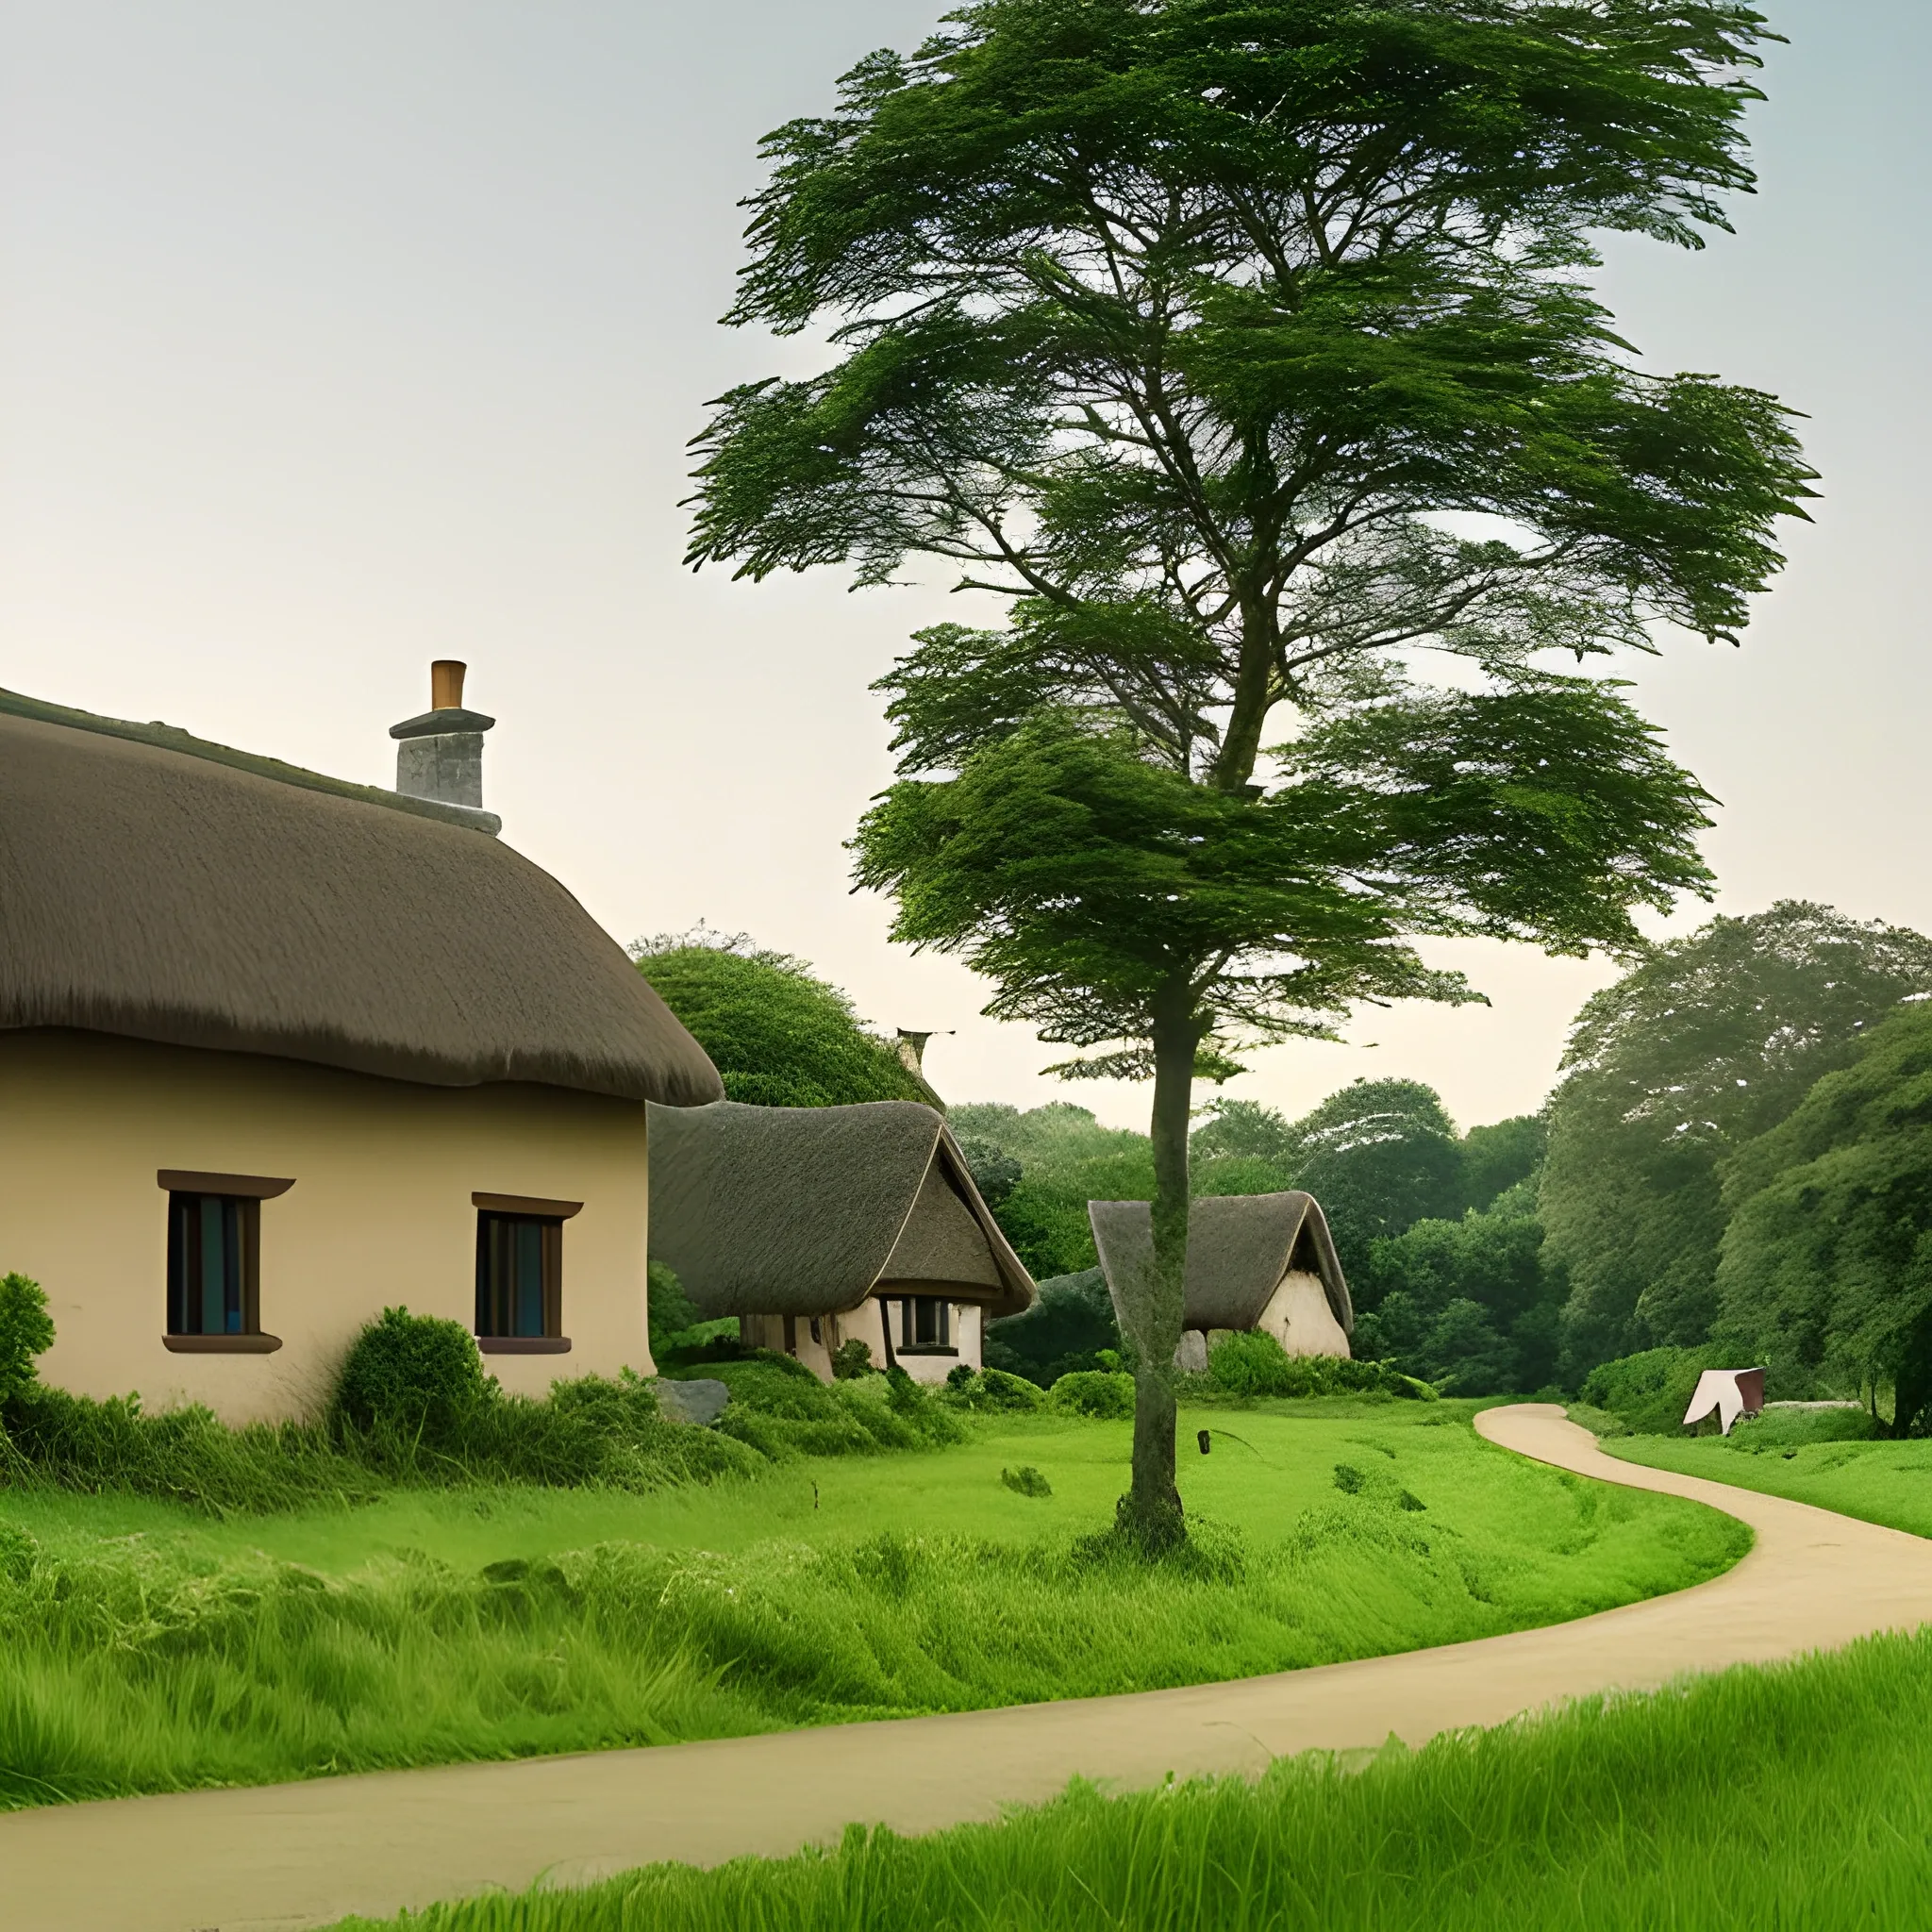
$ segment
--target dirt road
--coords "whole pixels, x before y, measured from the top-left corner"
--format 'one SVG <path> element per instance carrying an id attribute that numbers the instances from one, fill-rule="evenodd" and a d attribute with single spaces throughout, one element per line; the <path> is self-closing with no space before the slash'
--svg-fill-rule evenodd
<path id="1" fill-rule="evenodd" d="M 1446 1728 L 1492 1724 L 1530 1708 L 1607 1690 L 1655 1687 L 1685 1673 L 1836 1647 L 1868 1633 L 1932 1622 L 1932 1542 L 1806 1506 L 1610 1458 L 1555 1406 L 1521 1405 L 1480 1414 L 1478 1432 L 1512 1451 L 1606 1481 L 1693 1498 L 1745 1521 L 1757 1533 L 1754 1550 L 1727 1574 L 1687 1591 L 1557 1626 L 1388 1657 L 1165 1691 L 641 1750 L 338 1778 L 282 1786 L 123 1800 L 0 1815 L 0 1912 L 8 1932 L 243 1932 L 320 1924 L 353 1911 L 374 1914 L 548 1877 L 564 1883 L 668 1857 L 709 1864 L 747 1853 L 781 1855 L 862 1820 L 910 1833 L 996 1816 L 1002 1805 L 1045 1800 L 1078 1774 L 1126 1787 L 1193 1773 L 1255 1773 L 1279 1754 L 1376 1747 L 1392 1732 L 1413 1745 Z"/>

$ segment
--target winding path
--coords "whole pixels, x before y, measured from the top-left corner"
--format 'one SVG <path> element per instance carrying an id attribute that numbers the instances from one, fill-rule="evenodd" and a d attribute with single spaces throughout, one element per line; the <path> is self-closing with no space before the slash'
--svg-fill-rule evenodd
<path id="1" fill-rule="evenodd" d="M 1493 1724 L 1529 1709 L 1602 1690 L 1653 1688 L 1687 1673 L 1775 1659 L 1932 1621 L 1932 1541 L 1772 1496 L 1612 1459 L 1555 1405 L 1520 1405 L 1479 1414 L 1478 1433 L 1509 1450 L 1604 1481 L 1692 1498 L 1740 1518 L 1756 1531 L 1755 1548 L 1728 1574 L 1693 1588 L 1564 1624 L 1385 1657 L 1177 1690 L 638 1750 L 325 1779 L 281 1786 L 109 1801 L 0 1815 L 0 1906 L 8 1932 L 240 1932 L 312 1926 L 356 1911 L 374 1915 L 549 1876 L 566 1883 L 672 1857 L 706 1864 L 835 1839 L 848 1821 L 882 1822 L 909 1834 L 997 1815 L 1002 1805 L 1044 1801 L 1079 1774 L 1131 1788 L 1174 1774 L 1256 1773 L 1281 1754 L 1377 1747 L 1392 1732 L 1413 1746 L 1444 1729 Z"/>

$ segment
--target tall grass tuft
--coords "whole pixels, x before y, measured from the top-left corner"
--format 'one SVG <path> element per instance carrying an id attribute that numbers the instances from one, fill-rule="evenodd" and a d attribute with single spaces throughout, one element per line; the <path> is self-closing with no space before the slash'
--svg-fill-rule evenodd
<path id="1" fill-rule="evenodd" d="M 1932 1634 L 1870 1640 L 1840 1655 L 1771 1669 L 1740 1669 L 1661 1694 L 1599 1703 L 1488 1732 L 1445 1737 L 1412 1754 L 1392 1743 L 1359 1770 L 1324 1757 L 1280 1761 L 1257 1784 L 1206 1780 L 1113 1799 L 1082 1785 L 1038 1810 L 912 1840 L 854 1825 L 837 1848 L 779 1860 L 742 1859 L 710 1872 L 662 1864 L 589 1887 L 445 1905 L 386 1922 L 344 1921 L 337 1932 L 1484 1932 L 1526 1925 L 1557 1932 L 1919 1932 L 1932 1890 Z"/>

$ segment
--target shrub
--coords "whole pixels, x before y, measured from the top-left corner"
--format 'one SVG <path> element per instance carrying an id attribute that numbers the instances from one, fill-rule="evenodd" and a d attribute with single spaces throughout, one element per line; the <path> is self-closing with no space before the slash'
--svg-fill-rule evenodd
<path id="1" fill-rule="evenodd" d="M 45 1295 L 39 1283 L 18 1273 L 10 1272 L 0 1279 L 0 1405 L 23 1393 L 37 1381 L 36 1357 L 49 1349 L 55 1338 L 55 1326 L 48 1313 Z"/>
<path id="2" fill-rule="evenodd" d="M 1734 1426 L 1727 1445 L 1750 1453 L 1787 1452 L 1815 1443 L 1874 1441 L 1887 1434 L 1885 1424 L 1864 1407 L 1832 1407 L 1820 1409 L 1766 1408 L 1758 1417 L 1748 1419 L 1748 1425 Z"/>
<path id="3" fill-rule="evenodd" d="M 85 1491 L 114 1490 L 161 1498 L 223 1515 L 371 1501 L 399 1486 L 454 1488 L 472 1483 L 605 1487 L 637 1493 L 742 1474 L 802 1455 L 846 1455 L 923 1449 L 958 1434 L 951 1418 L 918 1388 L 906 1413 L 891 1407 L 881 1376 L 828 1388 L 793 1358 L 758 1351 L 702 1369 L 729 1387 L 732 1400 L 713 1429 L 693 1428 L 662 1416 L 653 1385 L 631 1373 L 558 1382 L 543 1400 L 487 1392 L 439 1438 L 375 1412 L 358 1424 L 339 1409 L 325 1424 L 267 1424 L 230 1428 L 202 1406 L 145 1414 L 135 1395 L 100 1402 L 35 1384 L 6 1405 L 0 1482 L 41 1482 Z"/>
<path id="4" fill-rule="evenodd" d="M 1051 1404 L 1056 1408 L 1098 1419 L 1131 1419 L 1135 1406 L 1134 1382 L 1131 1374 L 1097 1370 L 1068 1373 L 1058 1377 L 1051 1392 Z"/>
<path id="5" fill-rule="evenodd" d="M 855 1336 L 842 1341 L 830 1357 L 834 1377 L 842 1380 L 856 1379 L 875 1372 L 869 1344 Z"/>
<path id="6" fill-rule="evenodd" d="M 486 1374 L 474 1339 L 458 1321 L 412 1315 L 401 1307 L 386 1308 L 381 1318 L 365 1325 L 352 1344 L 340 1377 L 334 1406 L 339 1417 L 355 1428 L 405 1432 L 430 1442 L 448 1442 L 495 1392 L 495 1384 Z"/>
<path id="7" fill-rule="evenodd" d="M 976 1411 L 1031 1412 L 1042 1409 L 1048 1405 L 1048 1394 L 1033 1382 L 996 1369 L 974 1371 L 962 1363 L 949 1374 L 942 1395 L 949 1404 Z"/>
<path id="8" fill-rule="evenodd" d="M 1666 1347 L 1648 1350 L 1604 1363 L 1590 1372 L 1579 1392 L 1584 1403 L 1612 1415 L 1635 1434 L 1673 1434 L 1681 1430 L 1682 1419 L 1702 1372 L 1707 1368 L 1748 1366 L 1724 1348 L 1707 1346 L 1693 1349 Z"/>
<path id="9" fill-rule="evenodd" d="M 1047 1405 L 1047 1395 L 1036 1384 L 993 1367 L 981 1371 L 976 1391 L 989 1407 L 1024 1412 L 1042 1410 Z"/>
<path id="10" fill-rule="evenodd" d="M 1038 1468 L 1030 1465 L 1024 1465 L 1016 1470 L 1002 1469 L 1001 1479 L 1003 1485 L 1019 1494 L 1029 1497 L 1043 1498 L 1052 1495 L 1052 1488 L 1049 1480 Z"/>
<path id="11" fill-rule="evenodd" d="M 932 1392 L 914 1380 L 906 1370 L 896 1365 L 887 1372 L 888 1401 L 891 1412 L 932 1442 L 951 1442 L 961 1439 L 960 1425 L 936 1400 Z"/>
<path id="12" fill-rule="evenodd" d="M 1328 1357 L 1289 1357 L 1274 1335 L 1259 1331 L 1236 1331 L 1223 1337 L 1208 1354 L 1208 1379 L 1217 1390 L 1234 1396 L 1295 1398 L 1343 1393 L 1381 1392 L 1407 1399 L 1434 1399 L 1435 1391 L 1429 1386 L 1399 1372 L 1391 1364 Z"/>
<path id="13" fill-rule="evenodd" d="M 691 1301 L 675 1273 L 661 1262 L 650 1262 L 647 1269 L 647 1320 L 649 1339 L 654 1357 L 677 1345 L 691 1331 L 701 1329 L 708 1320 L 701 1309 Z"/>

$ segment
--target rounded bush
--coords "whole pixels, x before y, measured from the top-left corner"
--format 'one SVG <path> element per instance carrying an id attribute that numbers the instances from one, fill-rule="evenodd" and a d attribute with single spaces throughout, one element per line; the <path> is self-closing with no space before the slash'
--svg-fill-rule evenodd
<path id="1" fill-rule="evenodd" d="M 1033 1382 L 995 1368 L 981 1371 L 977 1393 L 990 1407 L 1021 1411 L 1036 1411 L 1046 1407 L 1048 1398 L 1045 1391 Z"/>
<path id="2" fill-rule="evenodd" d="M 379 1319 L 365 1325 L 350 1348 L 336 1390 L 335 1409 L 341 1418 L 360 1429 L 393 1428 L 434 1441 L 446 1440 L 489 1401 L 495 1386 L 486 1375 L 475 1340 L 461 1323 L 442 1318 L 413 1315 L 401 1307 L 387 1308 Z"/>
<path id="3" fill-rule="evenodd" d="M 1114 1420 L 1132 1419 L 1135 1407 L 1134 1379 L 1130 1374 L 1102 1371 L 1080 1371 L 1062 1375 L 1055 1382 L 1050 1398 L 1054 1408 L 1095 1418 Z"/>
<path id="4" fill-rule="evenodd" d="M 845 1380 L 855 1379 L 876 1372 L 870 1346 L 861 1339 L 853 1337 L 843 1341 L 832 1354 L 830 1359 L 835 1379 Z"/>

